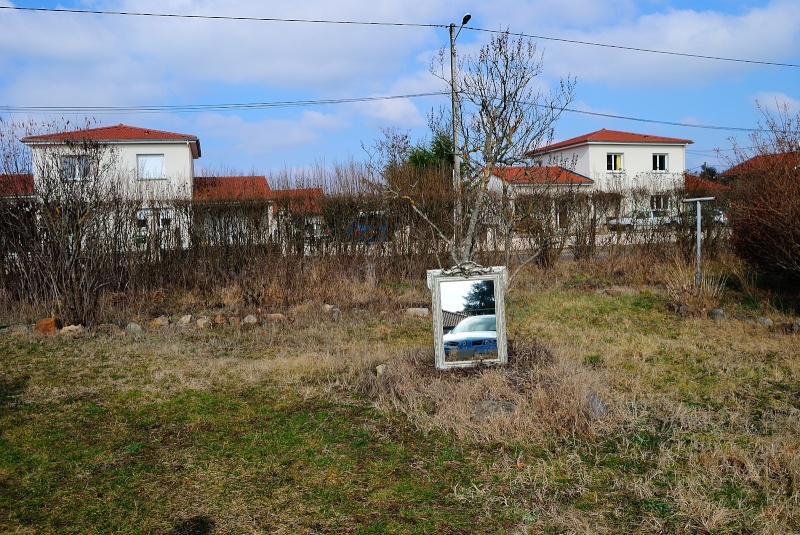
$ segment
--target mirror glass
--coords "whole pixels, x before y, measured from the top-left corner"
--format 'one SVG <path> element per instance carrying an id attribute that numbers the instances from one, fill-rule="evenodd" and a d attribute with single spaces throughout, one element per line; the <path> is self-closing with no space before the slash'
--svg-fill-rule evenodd
<path id="1" fill-rule="evenodd" d="M 504 307 L 504 292 L 506 277 L 505 266 L 486 268 L 474 267 L 468 272 L 459 269 L 447 270 L 429 270 L 428 283 L 432 293 L 432 302 L 436 367 L 440 369 L 495 363 L 503 364 L 507 361 Z"/>

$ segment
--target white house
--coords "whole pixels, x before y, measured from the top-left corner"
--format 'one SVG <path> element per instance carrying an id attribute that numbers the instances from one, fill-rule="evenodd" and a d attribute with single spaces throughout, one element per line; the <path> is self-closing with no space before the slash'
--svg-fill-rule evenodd
<path id="1" fill-rule="evenodd" d="M 282 233 L 278 221 L 288 220 L 290 213 L 306 217 L 306 231 L 314 237 L 322 233 L 319 200 L 324 194 L 320 188 L 271 190 L 264 176 L 195 177 L 194 163 L 201 155 L 200 141 L 196 136 L 120 124 L 115 126 L 88 128 L 26 137 L 21 140 L 32 151 L 32 176 L 0 177 L 0 194 L 10 194 L 21 188 L 30 195 L 40 197 L 64 190 L 63 185 L 77 198 L 83 199 L 100 191 L 110 193 L 104 199 L 132 201 L 135 207 L 133 243 L 142 248 L 151 243 L 156 247 L 188 246 L 192 228 L 204 243 L 215 245 L 241 243 L 252 239 L 262 244 Z"/>
<path id="2" fill-rule="evenodd" d="M 685 168 L 685 150 L 692 140 L 601 129 L 597 131 L 548 145 L 529 153 L 535 165 L 558 165 L 567 167 L 579 175 L 590 178 L 594 183 L 592 188 L 599 191 L 617 193 L 628 196 L 630 192 L 637 190 L 649 191 L 651 208 L 662 208 L 661 203 L 668 197 L 660 194 L 669 192 L 683 185 Z"/>
<path id="3" fill-rule="evenodd" d="M 592 180 L 571 170 L 562 167 L 540 165 L 542 166 L 524 167 L 517 166 L 509 167 L 501 167 L 494 169 L 487 188 L 496 194 L 501 193 L 503 185 L 507 186 L 508 198 L 515 216 L 521 208 L 518 203 L 529 206 L 524 211 L 530 210 L 530 203 L 526 202 L 525 198 L 539 197 L 541 203 L 544 198 L 542 194 L 550 197 L 548 211 L 552 212 L 553 222 L 560 228 L 566 227 L 568 221 L 566 200 L 569 194 L 590 191 L 594 184 Z M 544 207 L 539 206 L 539 211 Z"/>
<path id="4" fill-rule="evenodd" d="M 72 183 L 76 195 L 83 196 L 100 191 L 114 191 L 112 197 L 137 202 L 135 243 L 142 245 L 155 233 L 168 243 L 187 245 L 189 221 L 177 221 L 174 201 L 191 201 L 194 191 L 194 160 L 201 156 L 200 142 L 196 136 L 118 124 L 114 126 L 81 129 L 26 137 L 20 141 L 31 148 L 33 188 L 38 196 L 54 190 L 59 183 Z"/>
<path id="5" fill-rule="evenodd" d="M 121 191 L 134 198 L 157 199 L 192 199 L 194 183 L 194 160 L 201 156 L 200 142 L 196 136 L 136 127 L 121 124 L 114 126 L 93 128 L 25 137 L 21 141 L 32 149 L 34 184 L 40 184 L 44 178 L 42 174 L 53 169 L 52 159 L 59 158 L 61 179 L 78 180 L 91 173 L 90 166 L 109 162 L 90 162 L 92 154 L 101 154 L 104 160 L 112 159 L 117 179 L 124 181 Z M 99 151 L 91 153 L 89 144 L 99 147 Z"/>

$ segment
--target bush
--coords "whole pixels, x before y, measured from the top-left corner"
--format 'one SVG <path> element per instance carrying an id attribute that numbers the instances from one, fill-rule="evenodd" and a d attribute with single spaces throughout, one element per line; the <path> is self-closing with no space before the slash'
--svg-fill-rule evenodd
<path id="1" fill-rule="evenodd" d="M 790 117 L 786 107 L 776 116 L 765 113 L 766 121 L 751 137 L 751 143 L 756 152 L 754 157 L 746 158 L 747 154 L 737 148 L 739 163 L 725 173 L 734 183 L 735 196 L 730 215 L 733 230 L 732 243 L 737 253 L 745 260 L 764 273 L 787 275 L 796 280 L 800 280 L 800 169 L 800 154 L 797 149 L 800 138 L 800 116 Z"/>

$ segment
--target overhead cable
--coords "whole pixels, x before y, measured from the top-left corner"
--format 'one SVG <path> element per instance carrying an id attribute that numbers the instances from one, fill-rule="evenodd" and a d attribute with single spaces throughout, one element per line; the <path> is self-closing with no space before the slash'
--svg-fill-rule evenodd
<path id="1" fill-rule="evenodd" d="M 64 8 L 46 8 L 11 6 L 0 6 L 0 9 L 24 11 L 60 13 L 150 17 L 217 20 L 267 22 L 309 23 L 322 24 L 409 27 L 436 28 L 448 28 L 450 25 L 390 22 L 344 21 L 317 19 L 304 19 L 234 16 L 212 15 L 201 15 L 143 12 L 68 9 Z M 515 36 L 573 44 L 648 53 L 717 61 L 732 62 L 766 66 L 794 68 L 800 68 L 800 64 L 765 61 L 687 53 L 594 42 L 506 31 L 485 29 L 466 26 L 462 29 L 488 33 L 507 33 Z"/>
<path id="2" fill-rule="evenodd" d="M 160 113 L 188 113 L 222 111 L 267 109 L 333 105 L 442 96 L 450 96 L 448 91 L 399 95 L 329 99 L 286 101 L 240 103 L 168 105 L 114 106 L 0 106 L 0 108 L 10 113 L 49 114 L 57 113 L 72 114 L 137 114 Z M 738 127 L 684 123 L 580 110 L 564 107 L 564 112 L 588 115 L 606 118 L 700 129 L 751 132 L 755 129 Z M 543 104 L 536 107 L 545 107 Z"/>

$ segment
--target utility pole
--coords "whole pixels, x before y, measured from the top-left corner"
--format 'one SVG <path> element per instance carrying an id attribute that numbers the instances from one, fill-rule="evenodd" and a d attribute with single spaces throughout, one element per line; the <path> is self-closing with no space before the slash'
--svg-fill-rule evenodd
<path id="1" fill-rule="evenodd" d="M 456 46 L 456 40 L 463 26 L 472 18 L 468 12 L 463 18 L 457 33 L 455 23 L 449 24 L 450 46 L 451 76 L 452 133 L 453 149 L 453 187 L 455 198 L 453 243 L 457 258 L 461 259 L 461 244 L 459 243 L 462 233 L 463 220 L 462 209 L 461 158 L 461 152 L 459 146 L 458 132 L 460 127 L 460 109 L 458 95 L 458 88 Z"/>

